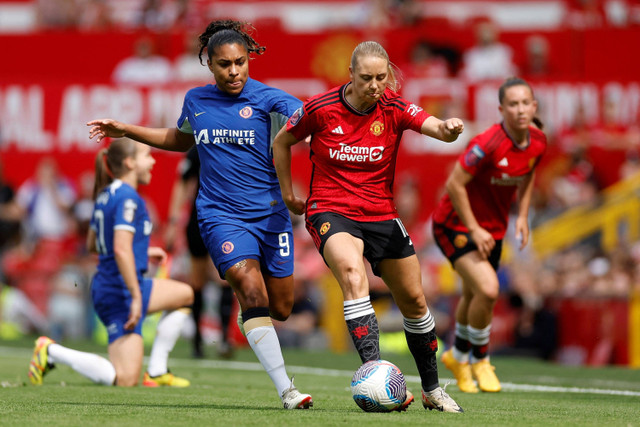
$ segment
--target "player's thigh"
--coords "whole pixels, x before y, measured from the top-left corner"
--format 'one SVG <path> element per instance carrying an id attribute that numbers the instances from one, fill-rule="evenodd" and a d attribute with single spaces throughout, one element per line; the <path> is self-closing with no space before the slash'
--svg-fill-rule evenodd
<path id="1" fill-rule="evenodd" d="M 461 278 L 463 283 L 463 292 L 473 294 L 473 296 L 484 296 L 491 299 L 496 299 L 499 291 L 499 285 L 496 271 L 488 260 L 483 258 L 478 251 L 472 251 L 458 258 L 454 263 L 454 268 Z"/>
<path id="2" fill-rule="evenodd" d="M 364 297 L 369 294 L 369 287 L 363 255 L 364 249 L 364 241 L 345 232 L 340 232 L 330 236 L 324 245 L 323 253 L 323 257 L 337 280 L 342 290 L 345 300 L 350 300 Z"/>
<path id="3" fill-rule="evenodd" d="M 133 386 L 137 384 L 141 374 L 144 349 L 142 336 L 136 333 L 129 333 L 117 339 L 108 346 L 108 350 L 109 358 L 116 372 L 116 385 L 123 386 Z"/>
<path id="4" fill-rule="evenodd" d="M 152 313 L 165 310 L 175 310 L 192 304 L 194 295 L 192 287 L 185 283 L 170 279 L 166 279 L 154 278 L 148 309 L 148 313 Z"/>
<path id="5" fill-rule="evenodd" d="M 411 318 L 419 318 L 426 314 L 427 306 L 422 285 L 422 279 L 419 261 L 416 255 L 412 255 L 408 257 L 397 259 L 392 259 L 388 258 L 379 262 L 378 267 L 382 278 L 389 288 L 397 305 L 404 316 Z"/>

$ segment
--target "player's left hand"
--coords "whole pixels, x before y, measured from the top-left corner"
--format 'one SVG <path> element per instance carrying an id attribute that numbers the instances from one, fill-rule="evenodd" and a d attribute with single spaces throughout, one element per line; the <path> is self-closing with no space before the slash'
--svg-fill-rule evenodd
<path id="1" fill-rule="evenodd" d="M 516 239 L 519 244 L 519 250 L 522 250 L 527 245 L 529 237 L 529 229 L 528 224 L 526 218 L 517 218 L 515 226 Z"/>
<path id="2" fill-rule="evenodd" d="M 127 321 L 124 326 L 124 329 L 129 330 L 133 330 L 136 326 L 140 320 L 142 316 L 142 299 L 140 295 L 132 298 L 130 305 L 130 309 L 129 314 Z"/>
<path id="3" fill-rule="evenodd" d="M 158 264 L 162 264 L 162 263 L 166 262 L 168 255 L 165 250 L 159 247 L 151 246 L 148 249 L 148 256 L 150 260 L 151 261 Z"/>

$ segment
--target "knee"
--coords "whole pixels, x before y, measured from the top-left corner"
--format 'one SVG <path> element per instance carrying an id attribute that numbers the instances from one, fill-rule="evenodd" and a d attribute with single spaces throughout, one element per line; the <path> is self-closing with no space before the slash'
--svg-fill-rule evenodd
<path id="1" fill-rule="evenodd" d="M 193 304 L 194 302 L 194 289 L 187 285 L 185 288 L 183 299 L 183 303 L 182 306 L 189 306 Z"/>
<path id="2" fill-rule="evenodd" d="M 116 377 L 116 384 L 117 386 L 126 387 L 132 387 L 137 385 L 138 381 L 138 375 L 134 375 L 130 373 L 118 373 Z"/>
<path id="3" fill-rule="evenodd" d="M 478 292 L 475 296 L 478 297 L 487 303 L 492 305 L 495 304 L 499 296 L 499 285 L 497 282 L 492 284 L 489 286 L 485 286 L 480 288 Z"/>
<path id="4" fill-rule="evenodd" d="M 344 292 L 347 299 L 358 298 L 367 295 L 369 291 L 368 286 L 368 282 L 366 278 L 365 272 L 355 267 L 349 266 L 343 269 L 341 275 Z"/>
<path id="5" fill-rule="evenodd" d="M 422 293 L 414 295 L 410 295 L 405 299 L 401 301 L 396 300 L 397 305 L 404 317 L 411 318 L 420 318 L 424 316 L 427 312 L 428 308 L 426 300 L 423 294 Z"/>

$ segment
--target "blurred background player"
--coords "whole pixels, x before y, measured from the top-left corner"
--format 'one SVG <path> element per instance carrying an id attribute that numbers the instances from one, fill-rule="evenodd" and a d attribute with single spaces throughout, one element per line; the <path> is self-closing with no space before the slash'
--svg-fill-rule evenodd
<path id="1" fill-rule="evenodd" d="M 95 157 L 96 177 L 94 191 L 95 206 L 87 239 L 87 248 L 99 254 L 99 263 L 92 281 L 92 298 L 95 311 L 107 330 L 109 360 L 93 354 L 69 349 L 44 336 L 37 339 L 28 375 L 32 384 L 41 385 L 45 374 L 58 363 L 64 364 L 97 383 L 107 385 L 133 386 L 138 383 L 142 367 L 144 348 L 142 336 L 142 324 L 146 314 L 167 310 L 159 321 L 147 371 L 144 376 L 143 385 L 151 387 L 164 386 L 186 387 L 190 385 L 188 380 L 174 376 L 168 370 L 167 359 L 177 340 L 188 311 L 183 308 L 193 303 L 193 291 L 189 285 L 171 279 L 145 278 L 149 258 L 162 262 L 167 258 L 163 249 L 149 246 L 152 225 L 144 201 L 136 191 L 139 184 L 148 184 L 151 179 L 151 170 L 155 162 L 148 147 L 128 139 L 117 139 Z"/>
<path id="2" fill-rule="evenodd" d="M 196 144 L 201 164 L 200 187 L 196 204 L 201 235 L 219 273 L 230 283 L 239 301 L 247 340 L 274 384 L 285 409 L 307 409 L 313 405 L 312 396 L 299 392 L 287 375 L 278 337 L 271 319 L 284 320 L 291 314 L 294 299 L 293 269 L 294 265 L 292 225 L 287 208 L 282 199 L 270 149 L 272 139 L 276 132 L 301 105 L 299 100 L 283 91 L 249 78 L 250 53 L 261 54 L 266 49 L 259 45 L 248 32 L 250 26 L 237 21 L 221 20 L 211 22 L 200 38 L 202 52 L 206 50 L 207 64 L 215 79 L 215 84 L 194 88 L 187 92 L 176 128 L 152 128 L 123 123 L 110 119 L 93 120 L 87 123 L 90 127 L 90 138 L 119 137 L 126 136 L 157 148 L 186 152 Z"/>
<path id="3" fill-rule="evenodd" d="M 188 249 L 190 254 L 191 270 L 190 282 L 194 289 L 193 317 L 195 325 L 195 332 L 193 340 L 193 355 L 197 358 L 203 357 L 201 326 L 203 303 L 203 289 L 208 282 L 212 281 L 219 286 L 220 290 L 218 310 L 221 332 L 221 340 L 218 344 L 218 351 L 221 356 L 227 358 L 233 356 L 233 347 L 229 339 L 228 331 L 233 308 L 233 292 L 228 283 L 220 278 L 219 274 L 214 268 L 200 233 L 195 202 L 199 187 L 199 181 L 200 163 L 197 150 L 194 146 L 187 153 L 184 159 L 180 162 L 170 201 L 169 212 L 169 222 L 166 229 L 165 238 L 166 244 L 170 251 L 174 248 L 178 226 L 180 222 L 180 211 L 185 202 L 189 201 L 189 218 L 185 230 Z"/>
<path id="4" fill-rule="evenodd" d="M 433 231 L 436 242 L 462 280 L 462 294 L 456 309 L 455 344 L 441 356 L 445 366 L 453 372 L 461 392 L 476 393 L 479 389 L 486 392 L 499 392 L 501 385 L 489 360 L 488 349 L 494 305 L 498 299 L 499 287 L 497 273 L 511 206 L 517 194 L 517 217 L 515 225 L 515 235 L 521 251 L 529 241 L 528 214 L 534 182 L 534 171 L 546 149 L 546 137 L 540 129 L 542 125 L 536 117 L 537 102 L 528 83 L 520 78 L 509 78 L 500 87 L 498 95 L 500 112 L 504 120 L 471 140 L 466 149 L 460 156 L 447 180 L 445 194 L 433 214 Z M 478 382 L 478 388 L 473 381 L 474 377 Z"/>

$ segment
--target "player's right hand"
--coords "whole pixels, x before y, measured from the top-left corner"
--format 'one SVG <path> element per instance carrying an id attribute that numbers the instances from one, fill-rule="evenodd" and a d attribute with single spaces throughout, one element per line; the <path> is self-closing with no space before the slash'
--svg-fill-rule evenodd
<path id="1" fill-rule="evenodd" d="M 96 142 L 100 142 L 105 137 L 120 138 L 125 136 L 125 126 L 124 124 L 112 119 L 98 119 L 87 122 L 87 126 L 91 126 L 89 133 L 89 139 L 96 137 Z"/>
<path id="2" fill-rule="evenodd" d="M 486 229 L 479 227 L 470 232 L 470 235 L 473 241 L 476 245 L 480 254 L 484 259 L 488 259 L 496 243 L 494 239 L 490 233 Z"/>

